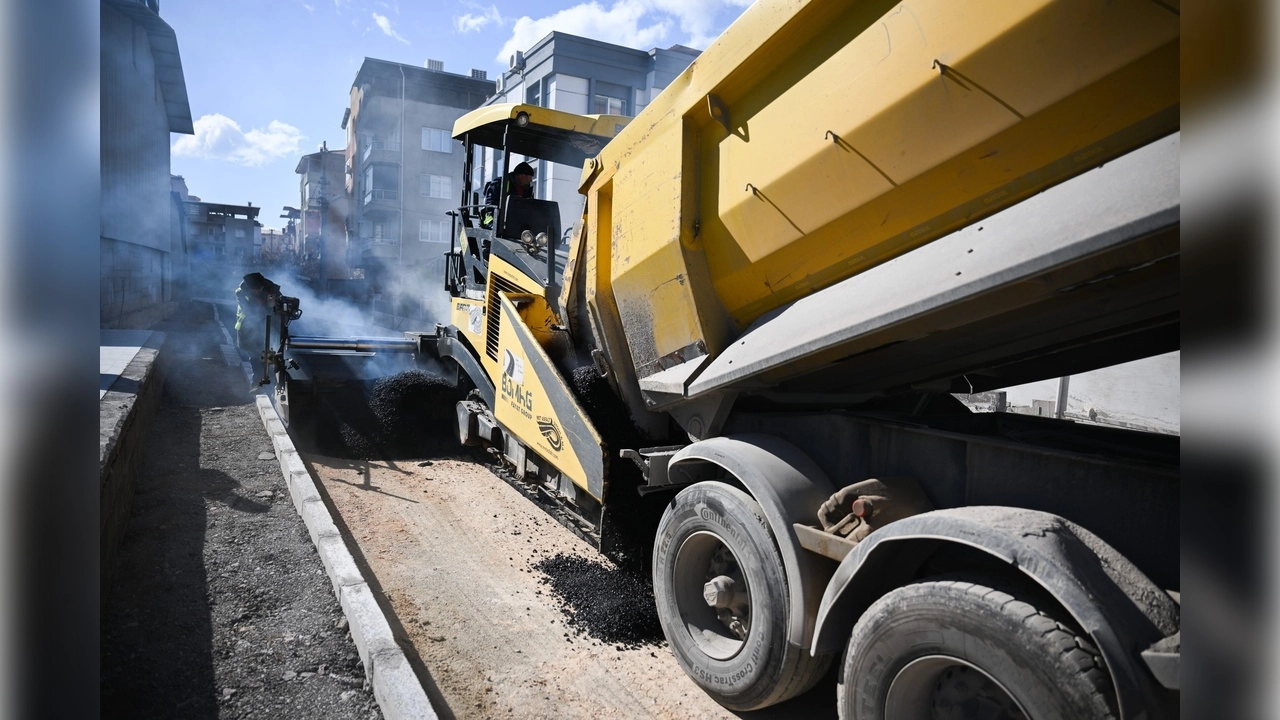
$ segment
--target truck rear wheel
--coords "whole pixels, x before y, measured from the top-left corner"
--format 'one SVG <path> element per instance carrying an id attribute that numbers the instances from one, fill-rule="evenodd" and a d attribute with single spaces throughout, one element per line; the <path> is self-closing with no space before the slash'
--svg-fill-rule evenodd
<path id="1" fill-rule="evenodd" d="M 845 655 L 838 692 L 839 715 L 842 720 L 898 719 L 905 720 L 965 719 L 1044 720 L 1117 717 L 1111 700 L 1109 675 L 1089 640 L 1030 604 L 989 586 L 956 580 L 932 580 L 898 588 L 876 601 L 855 625 Z"/>
<path id="2" fill-rule="evenodd" d="M 790 646 L 786 640 L 789 605 L 786 576 L 780 553 L 759 505 L 743 491 L 717 481 L 694 484 L 680 492 L 666 509 L 658 529 L 653 562 L 654 589 L 661 626 L 677 660 L 688 675 L 719 703 L 732 710 L 754 710 L 780 702 L 811 688 L 829 666 L 832 656 L 811 657 L 807 649 Z"/>

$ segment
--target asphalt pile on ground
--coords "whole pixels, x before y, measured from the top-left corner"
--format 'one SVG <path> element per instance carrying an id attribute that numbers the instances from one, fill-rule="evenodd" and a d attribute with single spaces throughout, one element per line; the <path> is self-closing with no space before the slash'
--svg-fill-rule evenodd
<path id="1" fill-rule="evenodd" d="M 413 370 L 377 380 L 373 387 L 370 400 L 370 408 L 390 434 L 394 435 L 397 429 L 404 428 L 411 429 L 420 425 L 436 426 L 449 424 L 454 418 L 456 402 L 460 399 L 461 390 L 439 377 L 419 370 Z"/>
<path id="2" fill-rule="evenodd" d="M 328 393 L 305 405 L 298 403 L 291 410 L 291 427 L 297 443 L 305 450 L 335 457 L 370 460 L 416 459 L 454 453 L 461 449 L 455 434 L 455 404 L 464 397 L 464 391 L 439 377 L 419 370 L 412 370 L 379 379 L 371 384 L 355 384 L 340 392 Z"/>
<path id="3" fill-rule="evenodd" d="M 630 570 L 613 568 L 577 555 L 561 553 L 532 563 L 531 567 L 546 576 L 541 582 L 553 591 L 569 626 L 579 635 L 630 649 L 661 643 L 664 639 L 657 615 L 651 580 L 647 574 Z"/>

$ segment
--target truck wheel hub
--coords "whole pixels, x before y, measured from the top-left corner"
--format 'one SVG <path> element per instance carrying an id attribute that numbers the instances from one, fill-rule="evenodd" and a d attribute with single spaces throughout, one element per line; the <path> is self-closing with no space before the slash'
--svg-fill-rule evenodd
<path id="1" fill-rule="evenodd" d="M 723 660 L 733 657 L 740 650 L 750 631 L 750 597 L 749 586 L 735 557 L 717 535 L 701 530 L 693 534 L 682 543 L 676 554 L 673 576 L 678 608 L 687 630 L 701 651 L 713 658 Z"/>
<path id="2" fill-rule="evenodd" d="M 1025 712 L 999 682 L 982 670 L 961 659 L 939 655 L 919 658 L 906 665 L 892 681 L 886 699 L 886 717 L 902 718 L 906 720 L 1028 720 Z"/>

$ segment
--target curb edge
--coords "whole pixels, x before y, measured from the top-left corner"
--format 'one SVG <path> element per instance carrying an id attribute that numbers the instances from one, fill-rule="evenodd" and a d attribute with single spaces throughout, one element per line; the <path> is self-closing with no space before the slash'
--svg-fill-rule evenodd
<path id="1" fill-rule="evenodd" d="M 413 672 L 403 651 L 395 641 L 390 626 L 360 570 L 340 536 L 326 506 L 318 501 L 318 490 L 309 472 L 305 481 L 288 460 L 299 457 L 270 399 L 264 395 L 256 398 L 258 411 L 280 460 L 282 474 L 296 510 L 303 519 L 341 606 L 380 710 L 388 720 L 413 719 L 436 720 L 438 716 L 419 680 Z"/>

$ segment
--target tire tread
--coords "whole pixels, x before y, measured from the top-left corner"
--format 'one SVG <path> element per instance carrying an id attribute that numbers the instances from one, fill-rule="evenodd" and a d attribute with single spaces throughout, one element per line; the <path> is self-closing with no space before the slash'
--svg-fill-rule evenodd
<path id="1" fill-rule="evenodd" d="M 1042 638 L 1047 638 L 1049 646 L 1057 649 L 1057 655 L 1078 669 L 1076 674 L 1085 680 L 1094 693 L 1110 704 L 1109 700 L 1112 683 L 1101 657 L 1091 642 L 1079 635 L 1072 629 L 1028 603 L 1018 599 L 1005 591 L 968 582 L 939 580 L 939 584 L 967 585 L 968 591 L 981 590 L 979 598 L 986 599 L 995 594 L 1002 601 L 999 606 L 1000 612 L 1015 618 Z"/>
<path id="2" fill-rule="evenodd" d="M 1007 618 L 1022 625 L 1034 636 L 1041 638 L 1048 655 L 1056 656 L 1063 671 L 1072 672 L 1078 681 L 1064 684 L 1078 688 L 1084 692 L 1088 704 L 1096 708 L 1107 708 L 1109 712 L 1097 717 L 1104 718 L 1118 717 L 1113 698 L 1111 678 L 1100 655 L 1088 638 L 1027 602 L 1000 588 L 967 580 L 947 579 L 931 579 L 903 587 L 883 597 L 869 608 L 863 617 L 867 618 L 875 614 L 882 603 L 893 603 L 892 595 L 909 587 L 925 594 L 931 586 L 940 590 L 942 594 L 957 592 L 971 596 Z M 846 672 L 842 670 L 838 684 L 838 712 L 840 718 L 853 718 L 852 693 L 847 686 Z M 861 623 L 853 629 L 855 637 Z"/>

